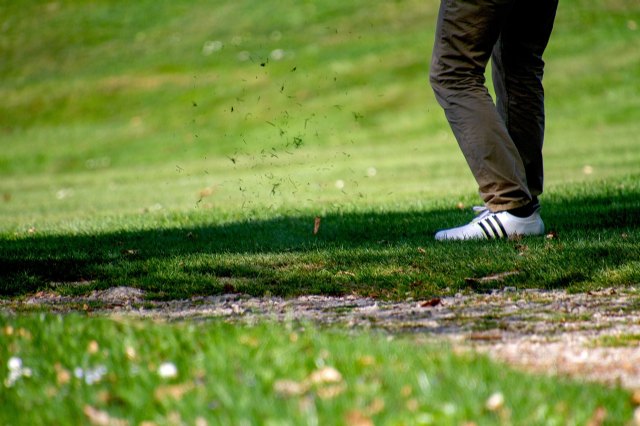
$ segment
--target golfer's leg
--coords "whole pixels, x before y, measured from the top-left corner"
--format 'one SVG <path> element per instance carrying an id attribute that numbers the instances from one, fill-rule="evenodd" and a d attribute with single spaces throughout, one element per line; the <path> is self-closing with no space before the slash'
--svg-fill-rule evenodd
<path id="1" fill-rule="evenodd" d="M 542 56 L 550 37 L 558 2 L 557 0 L 520 0 L 515 3 L 506 20 L 492 56 L 492 75 L 497 97 L 496 102 L 498 111 L 505 123 L 508 131 L 517 148 L 525 168 L 528 188 L 533 197 L 539 195 L 543 189 L 543 167 L 542 150 L 545 123 L 544 96 L 542 81 L 544 64 Z"/>
<path id="2" fill-rule="evenodd" d="M 502 119 L 498 113 L 485 85 L 485 68 L 511 6 L 512 0 L 442 0 L 437 25 L 430 75 L 430 81 L 437 99 L 443 108 L 461 149 L 479 186 L 480 194 L 492 211 L 508 210 L 527 204 L 531 198 L 527 185 L 523 163 Z"/>

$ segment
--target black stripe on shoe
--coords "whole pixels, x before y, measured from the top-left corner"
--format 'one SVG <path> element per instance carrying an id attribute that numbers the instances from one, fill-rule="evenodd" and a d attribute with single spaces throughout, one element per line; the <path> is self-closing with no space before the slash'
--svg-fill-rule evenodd
<path id="1" fill-rule="evenodd" d="M 490 233 L 481 220 L 480 222 L 477 222 L 478 224 L 481 228 L 487 239 L 492 239 L 494 238 Z"/>
<path id="2" fill-rule="evenodd" d="M 494 220 L 498 225 L 502 232 L 503 236 L 503 238 L 508 238 L 508 235 L 502 223 L 498 217 L 497 215 L 494 215 L 492 216 Z"/>
<path id="3" fill-rule="evenodd" d="M 495 215 L 493 215 L 485 219 L 485 220 L 493 232 L 494 235 L 496 239 L 501 238 L 500 234 L 490 219 L 495 217 Z"/>

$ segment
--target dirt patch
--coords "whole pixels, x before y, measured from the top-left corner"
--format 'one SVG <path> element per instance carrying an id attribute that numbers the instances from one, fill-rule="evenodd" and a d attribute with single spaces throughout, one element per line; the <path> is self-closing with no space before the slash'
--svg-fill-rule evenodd
<path id="1" fill-rule="evenodd" d="M 0 310 L 15 311 L 34 308 L 65 312 L 75 309 L 82 309 L 101 314 L 174 320 L 215 318 L 238 323 L 254 323 L 267 320 L 287 322 L 305 321 L 323 325 L 343 325 L 347 327 L 376 328 L 395 333 L 411 333 L 431 339 L 445 339 L 459 349 L 473 349 L 528 371 L 564 375 L 617 385 L 636 390 L 640 389 L 640 293 L 634 288 L 575 294 L 560 291 L 516 290 L 509 288 L 490 294 L 466 294 L 420 301 L 388 302 L 352 296 L 338 297 L 308 296 L 286 299 L 274 297 L 254 298 L 241 295 L 225 295 L 164 302 L 146 300 L 143 291 L 126 286 L 95 292 L 83 297 L 71 297 L 41 292 L 19 301 L 0 301 Z"/>

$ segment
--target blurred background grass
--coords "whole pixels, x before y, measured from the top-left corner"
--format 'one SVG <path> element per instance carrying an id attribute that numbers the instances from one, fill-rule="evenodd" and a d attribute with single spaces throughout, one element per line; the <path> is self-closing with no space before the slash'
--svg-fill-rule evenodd
<path id="1" fill-rule="evenodd" d="M 190 211 L 209 208 L 218 220 L 279 212 L 372 208 L 400 209 L 474 201 L 475 185 L 426 80 L 438 2 L 408 0 L 374 3 L 359 1 L 282 2 L 222 1 L 140 1 L 131 3 L 119 1 L 0 1 L 0 184 L 0 230 L 12 232 L 32 227 L 58 229 L 73 220 L 103 220 L 108 216 L 158 211 Z M 636 143 L 640 129 L 640 7 L 635 0 L 568 0 L 561 2 L 554 35 L 547 53 L 548 134 L 545 149 L 548 189 L 567 183 L 636 174 L 640 156 Z"/>

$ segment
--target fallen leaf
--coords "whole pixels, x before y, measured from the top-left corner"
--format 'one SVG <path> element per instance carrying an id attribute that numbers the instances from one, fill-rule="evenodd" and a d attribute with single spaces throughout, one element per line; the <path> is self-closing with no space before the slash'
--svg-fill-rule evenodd
<path id="1" fill-rule="evenodd" d="M 93 340 L 91 341 L 90 341 L 87 347 L 87 352 L 90 354 L 96 354 L 99 350 L 99 345 L 97 341 Z"/>
<path id="2" fill-rule="evenodd" d="M 375 397 L 377 398 L 374 398 L 370 405 L 368 406 L 366 411 L 368 415 L 373 416 L 383 411 L 385 406 L 385 403 L 383 399 L 379 397 Z"/>
<path id="3" fill-rule="evenodd" d="M 317 390 L 317 396 L 324 400 L 332 399 L 338 396 L 346 390 L 346 386 L 343 382 L 339 384 L 322 387 Z"/>
<path id="4" fill-rule="evenodd" d="M 175 400 L 181 400 L 183 396 L 194 388 L 194 385 L 191 383 L 180 384 L 163 386 L 158 387 L 154 392 L 154 397 L 159 401 L 166 400 L 169 396 Z"/>
<path id="5" fill-rule="evenodd" d="M 56 379 L 59 386 L 64 385 L 70 382 L 71 376 L 70 372 L 68 370 L 64 369 L 60 363 L 55 363 L 54 368 L 56 372 Z"/>
<path id="6" fill-rule="evenodd" d="M 439 298 L 433 298 L 431 299 L 421 303 L 420 306 L 424 308 L 429 307 L 434 307 L 439 305 L 442 304 L 442 300 Z"/>
<path id="7" fill-rule="evenodd" d="M 214 192 L 214 188 L 210 187 L 205 187 L 207 188 L 204 188 L 199 191 L 199 195 L 200 199 L 205 198 L 212 195 Z"/>
<path id="8" fill-rule="evenodd" d="M 500 332 L 494 331 L 492 332 L 485 332 L 471 333 L 467 338 L 468 340 L 477 341 L 495 341 L 502 340 L 502 335 Z"/>
<path id="9" fill-rule="evenodd" d="M 277 380 L 274 384 L 274 389 L 275 393 L 281 396 L 286 397 L 298 396 L 302 395 L 307 392 L 309 388 L 307 384 L 303 382 L 298 382 L 291 380 Z"/>
<path id="10" fill-rule="evenodd" d="M 586 426 L 601 426 L 605 422 L 607 415 L 607 410 L 603 407 L 597 407 L 589 420 L 586 424 Z"/>
<path id="11" fill-rule="evenodd" d="M 415 412 L 419 409 L 420 405 L 417 399 L 413 398 L 407 400 L 405 405 L 407 410 L 411 412 Z"/>
<path id="12" fill-rule="evenodd" d="M 518 271 L 509 271 L 505 272 L 489 275 L 484 277 L 476 278 L 475 277 L 465 278 L 465 282 L 468 284 L 476 284 L 494 282 L 500 282 L 511 276 L 515 276 L 521 273 Z"/>
<path id="13" fill-rule="evenodd" d="M 495 392 L 488 398 L 485 404 L 486 409 L 493 412 L 503 409 L 505 401 L 504 396 L 501 392 Z"/>
<path id="14" fill-rule="evenodd" d="M 320 369 L 313 372 L 309 377 L 309 381 L 314 384 L 333 383 L 337 383 L 342 381 L 342 376 L 339 371 L 332 367 L 324 367 Z"/>
<path id="15" fill-rule="evenodd" d="M 260 344 L 258 339 L 255 336 L 241 335 L 238 340 L 240 344 L 253 348 L 257 348 Z"/>
<path id="16" fill-rule="evenodd" d="M 96 426 L 127 426 L 130 424 L 125 420 L 109 416 L 108 412 L 100 410 L 88 405 L 84 405 L 83 412 L 87 418 L 90 424 Z"/>
<path id="17" fill-rule="evenodd" d="M 404 397 L 408 397 L 412 395 L 413 391 L 412 387 L 410 385 L 406 385 L 401 388 L 401 395 Z"/>
<path id="18" fill-rule="evenodd" d="M 366 367 L 375 365 L 375 359 L 373 356 L 369 355 L 365 355 L 358 358 L 358 364 L 359 364 Z"/>
<path id="19" fill-rule="evenodd" d="M 131 347 L 132 346 L 127 346 L 125 350 L 125 352 L 127 359 L 132 360 L 136 359 L 137 355 L 135 348 Z"/>
<path id="20" fill-rule="evenodd" d="M 347 413 L 345 417 L 345 423 L 350 426 L 375 426 L 372 420 L 360 411 L 354 410 Z"/>

